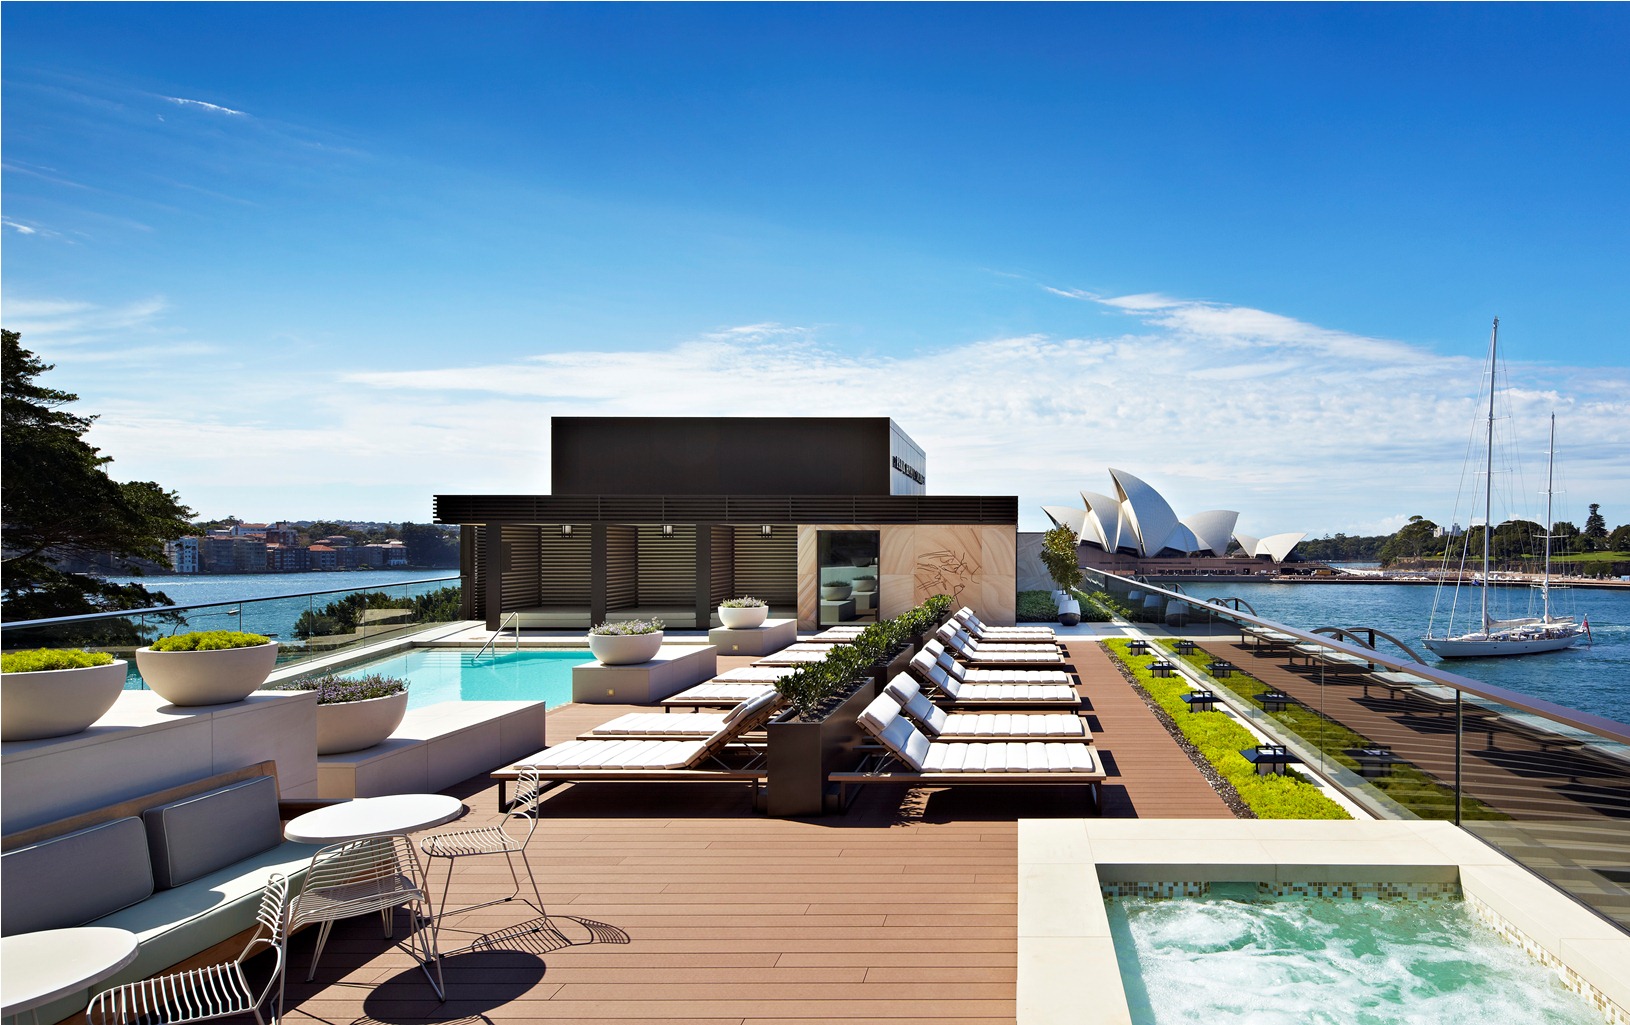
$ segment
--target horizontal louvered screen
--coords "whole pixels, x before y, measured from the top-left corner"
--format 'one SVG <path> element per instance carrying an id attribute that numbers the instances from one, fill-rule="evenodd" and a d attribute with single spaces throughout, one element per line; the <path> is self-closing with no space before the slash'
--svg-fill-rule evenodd
<path id="1" fill-rule="evenodd" d="M 674 525 L 672 535 L 663 535 L 661 525 L 643 525 L 638 528 L 639 604 L 643 606 L 676 605 L 694 607 L 696 590 L 696 527 L 688 525 Z"/>
<path id="2" fill-rule="evenodd" d="M 790 526 L 776 527 L 771 537 L 762 536 L 760 527 L 736 527 L 733 548 L 734 579 L 733 596 L 749 595 L 760 598 L 777 608 L 795 608 L 797 603 L 797 542 L 796 529 Z"/>
<path id="3" fill-rule="evenodd" d="M 535 526 L 502 526 L 501 531 L 501 543 L 504 549 L 501 573 L 502 611 L 533 607 L 539 604 L 540 555 L 539 544 L 539 528 Z"/>
<path id="4" fill-rule="evenodd" d="M 469 524 L 495 522 L 521 523 L 598 522 L 643 523 L 727 522 L 739 524 L 842 523 L 1016 524 L 1018 507 L 1016 496 L 846 495 L 778 495 L 686 496 L 634 495 L 571 496 L 435 496 L 436 522 Z"/>
<path id="5" fill-rule="evenodd" d="M 622 525 L 608 525 L 607 530 L 606 573 L 606 588 L 607 610 L 612 611 L 634 608 L 639 602 L 638 582 L 639 576 L 638 539 L 636 527 Z"/>
<path id="6" fill-rule="evenodd" d="M 588 606 L 591 600 L 592 534 L 589 524 L 573 524 L 570 536 L 563 536 L 560 524 L 541 526 L 540 543 L 542 565 L 539 589 L 539 604 L 546 607 L 559 606 L 578 608 Z"/>

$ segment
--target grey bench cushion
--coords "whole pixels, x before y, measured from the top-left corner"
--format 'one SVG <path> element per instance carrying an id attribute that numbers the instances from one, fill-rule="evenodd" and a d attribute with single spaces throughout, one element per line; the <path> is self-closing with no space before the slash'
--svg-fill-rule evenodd
<path id="1" fill-rule="evenodd" d="M 143 815 L 152 862 L 153 883 L 158 890 L 170 889 L 278 846 L 283 841 L 279 819 L 275 778 L 264 775 L 146 810 Z"/>
<path id="2" fill-rule="evenodd" d="M 146 832 L 140 819 L 128 816 L 7 852 L 0 861 L 0 932 L 6 935 L 82 925 L 144 900 L 154 892 Z"/>

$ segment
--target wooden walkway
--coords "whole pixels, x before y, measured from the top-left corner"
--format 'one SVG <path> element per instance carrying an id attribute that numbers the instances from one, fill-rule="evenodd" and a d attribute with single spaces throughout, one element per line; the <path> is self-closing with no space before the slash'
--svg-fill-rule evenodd
<path id="1" fill-rule="evenodd" d="M 290 1022 L 367 1023 L 672 1022 L 747 1025 L 817 1021 L 1011 1023 L 1014 1019 L 1018 818 L 1080 815 L 1079 797 L 1045 788 L 906 789 L 867 787 L 845 815 L 805 820 L 768 819 L 752 812 L 746 786 L 587 784 L 560 787 L 547 796 L 529 856 L 549 914 L 546 922 L 524 904 L 504 904 L 452 918 L 442 931 L 442 949 L 467 948 L 445 959 L 449 1000 L 441 1005 L 406 954 L 388 947 L 376 918 L 338 923 L 313 983 L 304 982 L 314 942 L 311 929 L 291 942 Z M 1229 812 L 1094 644 L 1071 645 L 1092 709 L 1091 723 L 1111 778 L 1105 790 L 1105 815 L 1226 816 Z M 456 905 L 500 897 L 512 885 L 501 858 L 461 862 L 450 899 Z M 621 706 L 567 706 L 549 713 L 549 739 L 557 743 L 629 709 Z M 449 790 L 472 809 L 454 829 L 496 821 L 496 789 L 483 777 Z M 436 865 L 433 889 L 439 895 L 444 865 Z"/>

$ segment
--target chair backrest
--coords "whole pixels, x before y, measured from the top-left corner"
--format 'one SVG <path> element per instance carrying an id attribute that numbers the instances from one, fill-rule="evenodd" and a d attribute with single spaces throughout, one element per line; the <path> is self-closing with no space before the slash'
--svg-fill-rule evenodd
<path id="1" fill-rule="evenodd" d="M 322 848 L 314 854 L 304 883 L 291 908 L 288 927 L 291 931 L 310 921 L 333 916 L 322 913 L 334 903 L 324 890 L 362 894 L 402 892 L 404 881 L 410 889 L 423 893 L 424 877 L 415 846 L 404 834 L 392 834 L 337 843 Z"/>
<path id="2" fill-rule="evenodd" d="M 288 887 L 288 878 L 280 873 L 273 873 L 268 877 L 256 915 L 258 929 L 238 959 L 241 963 L 249 957 L 258 942 L 282 949 L 286 935 Z"/>
<path id="3" fill-rule="evenodd" d="M 521 766 L 520 773 L 514 784 L 513 794 L 505 822 L 521 819 L 526 821 L 526 834 L 529 838 L 537 823 L 542 789 L 539 767 L 535 765 Z"/>
<path id="4" fill-rule="evenodd" d="M 898 676 L 885 687 L 883 694 L 895 702 L 923 729 L 933 737 L 937 737 L 943 732 L 948 716 L 947 712 L 932 703 L 915 682 L 903 676 Z"/>
<path id="5" fill-rule="evenodd" d="M 741 702 L 728 713 L 718 729 L 704 742 L 704 750 L 711 752 L 723 747 L 747 733 L 764 726 L 780 706 L 783 699 L 779 693 L 772 690 Z"/>
<path id="6" fill-rule="evenodd" d="M 956 683 L 966 682 L 966 669 L 942 646 L 935 650 L 937 665 Z"/>
<path id="7" fill-rule="evenodd" d="M 908 663 L 908 669 L 922 681 L 956 698 L 959 688 L 959 682 L 950 676 L 939 661 L 937 656 L 944 653 L 944 648 L 931 641 Z"/>
<path id="8" fill-rule="evenodd" d="M 916 771 L 922 770 L 930 742 L 902 713 L 901 707 L 890 698 L 881 695 L 865 708 L 857 720 L 862 729 L 874 736 L 892 755 Z"/>

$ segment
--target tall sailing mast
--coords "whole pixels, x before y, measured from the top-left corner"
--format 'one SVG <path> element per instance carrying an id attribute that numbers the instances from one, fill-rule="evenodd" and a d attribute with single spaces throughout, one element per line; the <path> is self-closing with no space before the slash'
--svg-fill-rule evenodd
<path id="1" fill-rule="evenodd" d="M 1554 525 L 1552 508 L 1554 488 L 1555 415 L 1553 411 L 1550 418 L 1550 431 L 1546 495 L 1547 499 L 1544 559 L 1541 588 L 1543 608 L 1543 623 L 1549 625 L 1552 619 L 1549 602 L 1549 573 L 1551 557 L 1551 545 Z"/>
<path id="2" fill-rule="evenodd" d="M 1490 375 L 1485 478 L 1485 505 L 1481 611 L 1483 632 L 1486 636 L 1491 630 L 1488 602 L 1490 587 L 1490 550 L 1492 529 L 1491 512 L 1493 440 L 1495 414 L 1496 356 L 1498 321 L 1497 316 L 1493 321 L 1489 354 Z"/>

